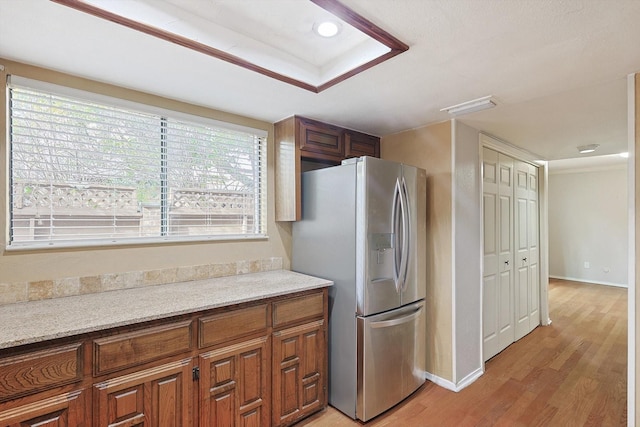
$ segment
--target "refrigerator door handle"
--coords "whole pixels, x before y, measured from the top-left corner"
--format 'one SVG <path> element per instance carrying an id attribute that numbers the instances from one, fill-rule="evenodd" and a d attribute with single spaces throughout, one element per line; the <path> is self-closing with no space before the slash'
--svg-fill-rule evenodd
<path id="1" fill-rule="evenodd" d="M 411 222 L 409 216 L 409 206 L 408 193 L 404 176 L 402 179 L 402 184 L 400 190 L 400 202 L 402 226 L 402 245 L 401 254 L 399 286 L 399 291 L 405 291 L 407 286 L 406 280 L 408 273 L 410 250 L 411 229 L 409 229 Z"/>
<path id="2" fill-rule="evenodd" d="M 397 179 L 394 191 L 394 194 L 392 204 L 392 229 L 394 242 L 393 243 L 393 278 L 397 293 L 401 291 L 400 275 L 402 266 L 401 262 L 402 256 L 400 245 L 398 244 L 399 238 L 399 230 L 402 213 L 401 212 L 402 197 L 400 183 L 399 179 Z"/>
<path id="3" fill-rule="evenodd" d="M 409 314 L 404 316 L 388 320 L 370 322 L 370 328 L 383 328 L 395 326 L 410 322 L 414 320 L 420 316 L 423 306 L 421 305 L 415 310 Z"/>

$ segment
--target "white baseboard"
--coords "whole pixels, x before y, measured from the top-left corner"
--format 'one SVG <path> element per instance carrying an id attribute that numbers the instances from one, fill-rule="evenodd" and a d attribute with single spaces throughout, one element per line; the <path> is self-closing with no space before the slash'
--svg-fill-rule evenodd
<path id="1" fill-rule="evenodd" d="M 585 283 L 603 285 L 617 287 L 628 288 L 628 284 L 624 284 L 608 282 L 590 280 L 582 278 L 578 278 L 550 275 L 549 276 L 550 279 L 557 279 L 564 280 L 581 282 Z"/>
<path id="2" fill-rule="evenodd" d="M 425 371 L 425 379 L 429 380 L 435 384 L 451 391 L 458 392 L 465 388 L 471 384 L 481 376 L 484 372 L 482 368 L 480 368 L 475 371 L 469 374 L 456 384 L 451 381 L 441 378 L 435 375 Z"/>
<path id="3" fill-rule="evenodd" d="M 474 371 L 469 374 L 461 380 L 458 382 L 457 387 L 458 385 L 458 390 L 456 391 L 459 391 L 465 388 L 477 380 L 480 376 L 484 374 L 484 370 L 482 367 Z"/>
<path id="4" fill-rule="evenodd" d="M 448 380 L 439 377 L 428 372 L 425 372 L 425 379 L 430 381 L 436 384 L 437 385 L 449 390 L 457 392 L 456 385 L 452 382 Z"/>

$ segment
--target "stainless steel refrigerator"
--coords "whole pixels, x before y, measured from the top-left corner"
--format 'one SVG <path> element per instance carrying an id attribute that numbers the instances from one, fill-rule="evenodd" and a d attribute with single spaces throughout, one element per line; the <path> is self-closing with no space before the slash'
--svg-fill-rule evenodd
<path id="1" fill-rule="evenodd" d="M 329 312 L 329 403 L 350 417 L 366 421 L 390 408 L 408 396 L 424 383 L 425 350 L 425 314 L 424 301 L 426 289 L 425 259 L 426 227 L 426 171 L 414 167 L 370 157 L 345 160 L 343 165 L 302 173 L 302 220 L 293 224 L 292 270 L 333 280 L 335 284 L 330 289 Z"/>

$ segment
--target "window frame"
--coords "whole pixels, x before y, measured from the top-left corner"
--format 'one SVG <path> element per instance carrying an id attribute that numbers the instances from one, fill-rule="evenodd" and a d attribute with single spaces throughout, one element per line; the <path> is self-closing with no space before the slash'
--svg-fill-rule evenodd
<path id="1" fill-rule="evenodd" d="M 120 246 L 130 246 L 150 244 L 173 244 L 197 242 L 264 240 L 268 239 L 267 229 L 268 219 L 267 209 L 268 201 L 267 185 L 268 163 L 267 153 L 268 137 L 267 130 L 219 120 L 211 117 L 105 95 L 98 93 L 15 75 L 7 75 L 6 90 L 7 106 L 6 110 L 7 138 L 6 150 L 7 158 L 7 214 L 5 250 L 14 251 L 66 248 L 82 248 Z M 13 241 L 13 222 L 14 210 L 13 203 L 14 191 L 12 161 L 13 157 L 11 130 L 12 112 L 11 103 L 11 90 L 15 87 L 54 94 L 84 102 L 96 103 L 138 113 L 155 115 L 165 119 L 227 130 L 248 133 L 257 139 L 256 148 L 258 168 L 258 175 L 256 188 L 253 194 L 256 199 L 255 213 L 258 232 L 233 234 L 169 235 L 164 235 L 141 237 L 111 237 L 88 239 Z M 163 205 L 167 203 L 167 188 L 163 188 L 161 192 Z M 162 148 L 163 140 L 159 139 L 158 148 L 166 151 L 166 147 Z M 166 231 L 166 224 L 159 228 L 159 233 Z M 158 166 L 158 174 L 162 175 L 162 165 Z"/>

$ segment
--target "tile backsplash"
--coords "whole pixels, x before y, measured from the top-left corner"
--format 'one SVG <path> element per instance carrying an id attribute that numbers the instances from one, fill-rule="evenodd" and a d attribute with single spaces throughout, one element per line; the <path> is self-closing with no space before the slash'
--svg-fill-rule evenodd
<path id="1" fill-rule="evenodd" d="M 120 273 L 110 273 L 92 276 L 74 277 L 28 282 L 6 283 L 0 283 L 0 305 L 77 295 L 104 292 L 113 290 L 133 288 L 227 276 L 269 271 L 282 269 L 283 261 L 281 257 L 272 257 L 263 259 L 251 260 L 244 260 L 227 263 L 219 263 L 177 267 L 144 271 L 132 271 Z"/>

